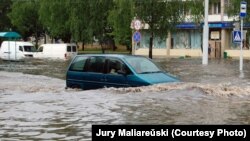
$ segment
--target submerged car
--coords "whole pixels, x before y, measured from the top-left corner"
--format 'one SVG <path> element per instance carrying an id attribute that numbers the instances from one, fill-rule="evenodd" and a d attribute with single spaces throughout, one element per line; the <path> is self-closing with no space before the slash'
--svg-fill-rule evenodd
<path id="1" fill-rule="evenodd" d="M 91 89 L 95 89 L 107 87 L 134 87 L 145 86 L 160 83 L 179 82 L 178 78 L 166 72 L 155 64 L 152 60 L 146 57 L 141 56 L 129 55 L 106 54 L 98 55 L 92 55 L 78 55 L 74 57 L 69 66 L 66 76 L 66 88 L 80 88 L 86 90 Z"/>

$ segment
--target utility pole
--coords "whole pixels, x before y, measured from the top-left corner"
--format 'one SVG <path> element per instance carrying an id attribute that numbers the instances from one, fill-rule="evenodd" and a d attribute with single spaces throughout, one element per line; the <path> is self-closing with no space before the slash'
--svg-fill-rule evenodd
<path id="1" fill-rule="evenodd" d="M 241 38 L 240 51 L 240 66 L 239 70 L 242 71 L 243 69 L 243 49 L 242 51 L 243 45 L 243 35 L 244 37 L 243 30 L 243 18 L 241 18 Z"/>
<path id="2" fill-rule="evenodd" d="M 243 71 L 243 50 L 242 52 L 243 44 L 243 40 L 244 36 L 243 31 L 243 18 L 247 17 L 246 16 L 247 11 L 246 13 L 247 9 L 247 3 L 245 1 L 241 1 L 240 6 L 241 9 L 240 10 L 241 26 L 241 37 L 240 52 L 240 65 L 239 70 L 242 71 Z"/>
<path id="3" fill-rule="evenodd" d="M 205 16 L 204 20 L 203 33 L 203 47 L 202 45 L 203 49 L 203 53 L 202 62 L 203 65 L 207 65 L 208 63 L 208 35 L 209 31 L 208 20 L 208 14 L 209 0 L 205 0 L 205 4 L 204 2 L 205 7 L 204 18 Z"/>

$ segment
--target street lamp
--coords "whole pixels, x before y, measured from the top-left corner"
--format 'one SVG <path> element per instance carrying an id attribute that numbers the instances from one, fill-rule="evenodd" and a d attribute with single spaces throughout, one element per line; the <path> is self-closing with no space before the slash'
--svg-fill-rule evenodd
<path id="1" fill-rule="evenodd" d="M 208 63 L 208 33 L 209 29 L 208 22 L 208 14 L 209 0 L 205 0 L 205 4 L 204 2 L 205 7 L 204 18 L 203 34 L 203 52 L 202 63 L 203 65 L 207 65 Z"/>

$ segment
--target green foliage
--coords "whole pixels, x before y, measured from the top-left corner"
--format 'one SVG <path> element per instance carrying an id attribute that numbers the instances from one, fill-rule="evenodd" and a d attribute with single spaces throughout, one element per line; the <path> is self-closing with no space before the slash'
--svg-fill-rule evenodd
<path id="1" fill-rule="evenodd" d="M 240 20 L 240 15 L 239 17 L 240 11 L 240 4 L 242 0 L 230 0 L 229 4 L 225 6 L 227 7 L 225 7 L 226 9 L 227 14 L 228 12 L 228 16 L 233 17 L 234 17 L 235 22 L 238 22 L 239 24 Z M 250 18 L 249 14 L 250 12 L 250 8 L 249 3 L 250 5 L 250 0 L 245 0 L 247 3 L 247 15 L 244 19 L 244 22 L 250 22 Z M 247 37 L 248 39 L 250 35 L 248 34 L 247 33 Z M 249 33 L 249 29 L 247 27 L 245 30 L 248 30 Z"/>
<path id="2" fill-rule="evenodd" d="M 71 0 L 52 0 L 54 1 L 48 0 L 40 0 L 41 8 L 40 6 L 39 13 L 39 19 L 46 29 L 47 32 L 54 38 L 61 38 L 63 41 L 68 42 L 70 41 L 71 37 L 69 25 L 69 21 L 70 9 L 69 9 L 66 4 Z"/>
<path id="3" fill-rule="evenodd" d="M 38 2 L 35 0 L 30 0 L 28 1 L 14 1 L 11 7 L 11 11 L 8 15 L 11 21 L 12 25 L 16 27 L 20 32 L 24 38 L 25 40 L 27 37 L 34 36 L 35 36 L 37 42 L 38 37 L 42 34 L 43 30 L 42 26 L 39 21 L 38 8 L 39 10 L 39 2 Z"/>
<path id="4" fill-rule="evenodd" d="M 111 0 L 91 0 L 90 6 L 91 12 L 91 17 L 90 24 L 89 24 L 92 29 L 93 27 L 93 34 L 100 39 L 104 38 L 106 35 L 107 34 L 111 32 L 111 28 L 109 24 L 108 23 L 107 19 L 109 14 L 109 12 L 113 7 L 113 1 Z"/>
<path id="5" fill-rule="evenodd" d="M 67 4 L 67 9 L 70 9 L 69 20 L 69 25 L 70 31 L 72 35 L 73 40 L 77 42 L 80 41 L 85 42 L 89 42 L 92 40 L 93 30 L 92 28 L 89 28 L 89 22 L 91 18 L 90 12 L 91 14 L 91 12 L 89 4 L 92 1 L 90 0 L 83 0 L 85 1 L 79 0 L 75 0 L 74 3 L 70 2 L 70 0 Z"/>
<path id="6" fill-rule="evenodd" d="M 192 21 L 195 23 L 200 24 L 198 23 L 203 22 L 204 8 L 204 4 L 203 6 L 204 0 L 190 0 L 192 1 L 187 1 L 184 3 L 183 4 L 185 7 L 185 12 L 189 12 L 191 13 L 187 13 L 191 16 L 190 19 Z"/>
<path id="7" fill-rule="evenodd" d="M 107 23 L 107 18 L 109 11 L 112 7 L 112 1 L 110 0 L 70 0 L 40 0 L 41 6 L 39 12 L 40 16 L 40 20 L 50 35 L 55 38 L 62 38 L 65 42 L 76 41 L 91 42 L 94 35 L 101 38 L 107 33 L 107 29 L 111 29 L 110 28 Z"/>
<path id="8" fill-rule="evenodd" d="M 150 32 L 161 36 L 165 36 L 167 35 L 166 33 L 171 30 L 174 29 L 175 25 L 180 22 L 183 21 L 183 17 L 181 1 L 177 0 L 173 1 L 149 0 L 145 1 L 139 0 L 135 0 L 135 12 L 136 16 L 147 24 L 149 25 L 149 30 Z"/>
<path id="9" fill-rule="evenodd" d="M 149 25 L 149 29 L 148 30 L 151 36 L 150 38 L 149 53 L 149 57 L 152 58 L 152 51 L 153 41 L 155 36 L 161 36 L 159 37 L 164 38 L 166 37 L 168 32 L 174 30 L 176 25 L 184 20 L 183 9 L 182 4 L 182 0 L 169 1 L 155 0 L 149 0 L 145 1 L 139 0 L 135 0 L 135 13 L 137 17 L 138 18 L 144 22 L 144 23 Z"/>
<path id="10" fill-rule="evenodd" d="M 10 9 L 12 2 L 9 0 L 0 0 L 0 31 L 9 31 L 12 27 L 10 23 L 10 21 L 7 15 L 7 13 L 11 12 L 10 11 Z"/>
<path id="11" fill-rule="evenodd" d="M 227 5 L 226 5 L 225 9 L 226 7 L 226 11 L 230 17 L 239 17 L 240 11 L 240 2 L 243 0 L 230 0 L 229 4 Z M 247 15 L 249 15 L 250 9 L 250 5 L 249 7 L 250 1 L 250 0 L 245 0 L 247 3 Z M 250 17 L 248 16 L 243 20 L 248 21 L 250 21 Z"/>
<path id="12" fill-rule="evenodd" d="M 135 17 L 141 20 L 146 24 L 148 24 L 149 29 L 147 29 L 151 35 L 152 41 L 155 36 L 159 36 L 163 38 L 166 38 L 168 32 L 175 30 L 175 26 L 179 23 L 184 21 L 185 14 L 189 13 L 193 15 L 191 20 L 199 23 L 203 16 L 203 0 L 191 0 L 183 2 L 182 0 L 13 0 L 12 10 L 9 16 L 11 19 L 11 23 L 26 37 L 33 35 L 41 36 L 41 32 L 45 32 L 54 38 L 60 38 L 67 42 L 71 41 L 89 43 L 87 42 L 92 42 L 94 36 L 100 40 L 101 42 L 107 38 L 114 35 L 116 43 L 128 46 L 131 46 L 131 39 L 132 31 L 130 27 L 131 21 Z M 5 1 L 10 2 L 10 0 L 1 0 L 0 2 Z"/>
<path id="13" fill-rule="evenodd" d="M 131 44 L 131 31 L 130 24 L 133 18 L 134 14 L 132 7 L 133 7 L 133 0 L 116 0 L 114 1 L 115 5 L 114 8 L 110 11 L 108 19 L 109 24 L 113 27 L 113 30 L 111 35 L 115 36 L 115 42 L 123 45 L 126 45 L 128 49 L 130 48 Z"/>

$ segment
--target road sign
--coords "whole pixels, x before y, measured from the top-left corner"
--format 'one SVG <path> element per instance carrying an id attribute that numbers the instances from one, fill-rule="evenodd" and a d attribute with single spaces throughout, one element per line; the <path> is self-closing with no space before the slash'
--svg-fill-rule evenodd
<path id="1" fill-rule="evenodd" d="M 134 24 L 134 29 L 136 30 L 140 30 L 142 28 L 142 24 L 140 20 L 135 20 L 133 24 Z"/>
<path id="2" fill-rule="evenodd" d="M 247 9 L 247 2 L 243 1 L 240 3 L 240 17 L 242 18 L 246 17 Z"/>
<path id="3" fill-rule="evenodd" d="M 137 32 L 134 32 L 133 36 L 133 40 L 137 43 L 140 42 L 141 38 L 141 35 L 139 31 L 135 31 Z"/>
<path id="4" fill-rule="evenodd" d="M 236 43 L 240 43 L 242 39 L 241 38 L 241 31 L 233 31 L 233 42 Z"/>

